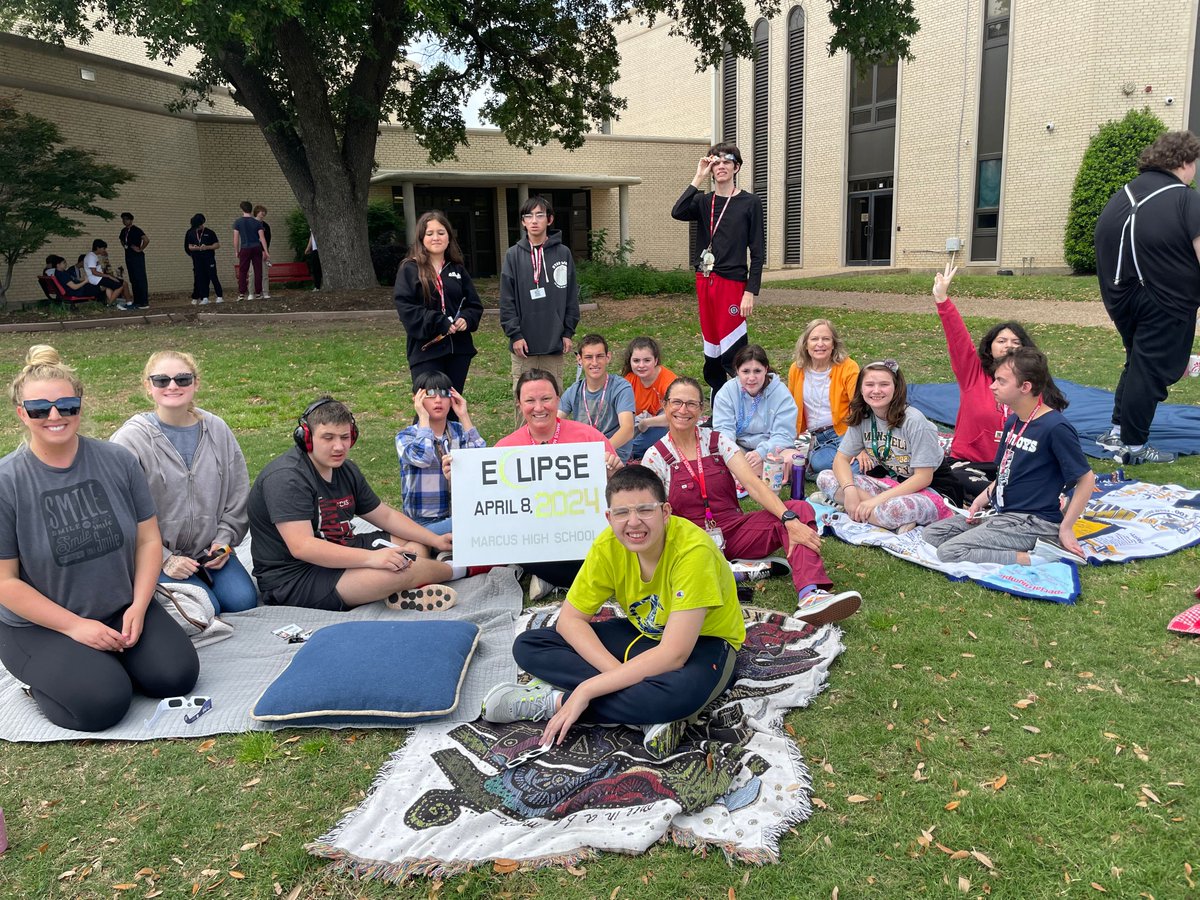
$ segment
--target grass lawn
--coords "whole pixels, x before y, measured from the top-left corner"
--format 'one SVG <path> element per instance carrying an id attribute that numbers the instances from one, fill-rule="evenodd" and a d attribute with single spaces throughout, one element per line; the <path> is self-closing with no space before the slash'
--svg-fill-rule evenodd
<path id="1" fill-rule="evenodd" d="M 977 896 L 1008 897 L 1195 897 L 1200 859 L 1200 775 L 1200 645 L 1165 632 L 1169 617 L 1189 605 L 1200 574 L 1196 549 L 1144 563 L 1085 570 L 1082 600 L 1074 607 L 1027 601 L 957 583 L 871 550 L 829 540 L 822 551 L 836 584 L 861 589 L 865 608 L 845 625 L 846 652 L 832 670 L 829 690 L 787 720 L 813 772 L 817 811 L 782 843 L 782 864 L 755 869 L 661 845 L 640 857 L 606 856 L 583 865 L 578 876 L 559 869 L 499 876 L 488 867 L 444 883 L 419 882 L 403 888 L 336 875 L 301 849 L 362 799 L 381 763 L 403 742 L 403 732 L 303 730 L 128 744 L 90 742 L 0 746 L 0 793 L 12 847 L 0 862 L 0 897 L 392 897 L 719 898 Z M 129 415 L 148 408 L 137 377 L 150 351 L 173 346 L 193 351 L 201 362 L 200 404 L 224 417 L 239 435 L 253 474 L 289 446 L 295 418 L 313 396 L 328 390 L 354 407 L 363 436 L 353 454 L 383 498 L 399 504 L 393 434 L 409 420 L 410 401 L 399 326 L 289 324 L 285 326 L 188 326 L 56 334 L 49 338 L 81 371 L 87 388 L 85 433 L 106 437 Z M 897 357 L 912 381 L 950 378 L 942 334 L 934 315 L 893 316 L 839 311 L 838 320 L 857 360 Z M 699 375 L 699 339 L 693 300 L 680 297 L 606 304 L 583 323 L 619 345 L 640 333 L 654 334 L 664 345 L 664 362 L 680 373 Z M 1059 376 L 1111 389 L 1120 359 L 1118 337 L 1109 330 L 1033 325 Z M 474 418 L 490 441 L 502 436 L 511 417 L 507 357 L 495 318 L 487 318 L 468 387 Z M 803 322 L 828 311 L 760 306 L 750 327 L 783 369 Z M 1200 456 L 1141 470 L 1142 478 L 1200 486 Z M 0 372 L 11 379 L 28 345 L 47 336 L 0 335 Z M 792 609 L 791 581 L 775 580 L 761 594 L 762 605 Z M 1174 402 L 1200 401 L 1200 381 L 1185 379 L 1171 395 Z M 20 433 L 12 415 L 0 420 L 0 447 L 12 448 Z"/>
<path id="2" fill-rule="evenodd" d="M 1100 301 L 1099 290 L 1095 276 L 1049 275 L 1017 275 L 1013 276 L 979 275 L 973 273 L 968 276 L 960 276 L 954 281 L 952 295 L 956 297 L 997 298 L 1020 300 Z M 845 274 L 764 282 L 764 287 L 819 290 L 843 292 L 885 293 L 920 295 L 929 295 L 932 276 L 928 273 L 900 272 L 896 273 Z"/>

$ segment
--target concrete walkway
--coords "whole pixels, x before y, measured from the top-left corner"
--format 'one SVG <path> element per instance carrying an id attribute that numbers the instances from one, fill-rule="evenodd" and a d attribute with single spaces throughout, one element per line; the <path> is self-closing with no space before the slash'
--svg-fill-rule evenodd
<path id="1" fill-rule="evenodd" d="M 1114 328 L 1101 302 L 1033 300 L 954 298 L 954 302 L 964 317 L 978 317 L 1002 320 L 1097 327 Z M 910 314 L 936 314 L 936 305 L 931 295 L 920 296 L 878 293 L 855 293 L 771 288 L 765 284 L 759 296 L 759 301 L 771 306 L 800 306 Z"/>

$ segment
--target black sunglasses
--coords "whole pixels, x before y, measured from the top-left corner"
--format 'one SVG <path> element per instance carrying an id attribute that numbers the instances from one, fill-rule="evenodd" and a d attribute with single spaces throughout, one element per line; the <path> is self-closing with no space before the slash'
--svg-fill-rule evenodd
<path id="1" fill-rule="evenodd" d="M 160 389 L 166 388 L 173 380 L 178 387 L 187 387 L 193 384 L 196 376 L 191 373 L 180 373 L 173 376 L 165 375 L 151 375 L 147 378 L 153 386 Z"/>
<path id="2" fill-rule="evenodd" d="M 56 408 L 61 416 L 74 416 L 79 414 L 82 402 L 81 397 L 63 397 L 53 401 L 41 399 L 33 400 L 23 400 L 22 404 L 30 419 L 41 419 L 48 418 L 51 408 Z"/>

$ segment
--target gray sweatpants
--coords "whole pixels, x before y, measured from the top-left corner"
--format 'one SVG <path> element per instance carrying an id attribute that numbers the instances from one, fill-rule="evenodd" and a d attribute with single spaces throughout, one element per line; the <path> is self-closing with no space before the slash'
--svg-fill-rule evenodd
<path id="1" fill-rule="evenodd" d="M 938 559 L 943 562 L 964 562 L 1008 565 L 1017 563 L 1016 555 L 1018 551 L 1030 552 L 1039 538 L 1058 543 L 1058 525 L 1031 514 L 1013 513 L 1000 513 L 974 525 L 968 524 L 966 517 L 956 515 L 926 526 L 922 534 L 924 541 L 937 548 Z"/>

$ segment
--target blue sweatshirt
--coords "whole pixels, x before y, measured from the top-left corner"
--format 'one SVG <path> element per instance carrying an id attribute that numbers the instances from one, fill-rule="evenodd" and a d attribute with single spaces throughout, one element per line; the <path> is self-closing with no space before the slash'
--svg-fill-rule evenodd
<path id="1" fill-rule="evenodd" d="M 779 376 L 773 374 L 759 395 L 756 409 L 753 400 L 745 394 L 737 378 L 730 379 L 717 393 L 713 401 L 713 429 L 734 438 L 739 446 L 746 451 L 756 451 L 764 459 L 770 450 L 793 448 L 796 437 L 797 406 L 790 392 Z"/>

